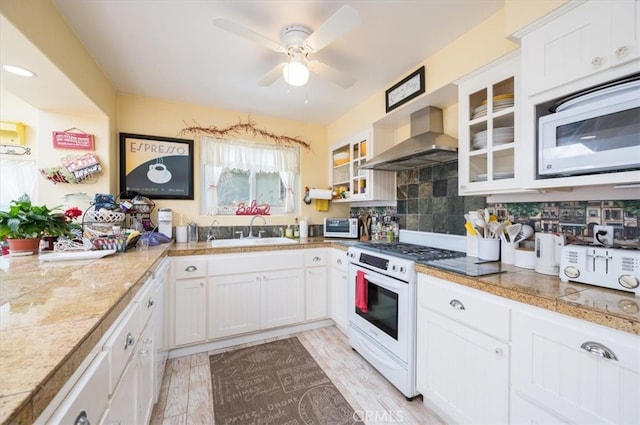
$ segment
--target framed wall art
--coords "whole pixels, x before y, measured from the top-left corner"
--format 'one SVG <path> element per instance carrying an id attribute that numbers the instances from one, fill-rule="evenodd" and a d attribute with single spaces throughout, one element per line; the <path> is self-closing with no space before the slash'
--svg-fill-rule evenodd
<path id="1" fill-rule="evenodd" d="M 421 94 L 425 92 L 425 67 L 423 66 L 390 88 L 385 91 L 385 99 L 386 111 L 387 113 Z"/>
<path id="2" fill-rule="evenodd" d="M 194 200 L 194 169 L 193 140 L 124 133 L 120 133 L 120 191 L 134 191 L 152 199 Z"/>

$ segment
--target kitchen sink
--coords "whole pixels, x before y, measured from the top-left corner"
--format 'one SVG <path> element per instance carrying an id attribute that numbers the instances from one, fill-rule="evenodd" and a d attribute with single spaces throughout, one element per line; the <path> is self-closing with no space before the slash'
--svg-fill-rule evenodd
<path id="1" fill-rule="evenodd" d="M 226 247 L 249 246 L 278 245 L 284 245 L 297 244 L 299 241 L 283 237 L 264 237 L 260 238 L 254 238 L 232 239 L 221 239 L 211 240 L 208 244 L 212 247 Z"/>

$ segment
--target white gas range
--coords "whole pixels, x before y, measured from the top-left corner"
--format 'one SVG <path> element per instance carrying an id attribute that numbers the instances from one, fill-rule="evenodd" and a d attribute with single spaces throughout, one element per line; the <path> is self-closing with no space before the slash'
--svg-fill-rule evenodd
<path id="1" fill-rule="evenodd" d="M 416 289 L 417 275 L 415 265 L 417 261 L 465 257 L 465 237 L 401 230 L 399 243 L 377 243 L 357 244 L 349 248 L 347 254 L 349 261 L 349 344 L 410 400 L 417 395 L 415 387 L 416 325 Z"/>

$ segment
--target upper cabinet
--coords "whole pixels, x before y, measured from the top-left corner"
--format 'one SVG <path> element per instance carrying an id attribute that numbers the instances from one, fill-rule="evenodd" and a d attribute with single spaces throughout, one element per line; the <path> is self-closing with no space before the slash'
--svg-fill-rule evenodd
<path id="1" fill-rule="evenodd" d="M 331 185 L 332 189 L 339 197 L 332 201 L 336 202 L 377 201 L 395 200 L 396 192 L 396 174 L 392 172 L 370 170 L 360 168 L 369 160 L 393 145 L 393 131 L 384 127 L 371 126 L 331 146 L 329 154 Z"/>
<path id="2" fill-rule="evenodd" d="M 515 191 L 521 188 L 516 162 L 518 150 L 518 123 L 516 107 L 519 95 L 519 54 L 512 54 L 458 82 L 459 90 L 459 189 L 460 195 L 475 194 L 485 194 Z"/>
<path id="3" fill-rule="evenodd" d="M 607 1 L 587 1 L 524 35 L 522 39 L 524 90 L 527 95 L 531 96 L 624 64 L 640 58 L 640 30 L 639 26 L 640 4 L 639 0 L 609 0 Z"/>

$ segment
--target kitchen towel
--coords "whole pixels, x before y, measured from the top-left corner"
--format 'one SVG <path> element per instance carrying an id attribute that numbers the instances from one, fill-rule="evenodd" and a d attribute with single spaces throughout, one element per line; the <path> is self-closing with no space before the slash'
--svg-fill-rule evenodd
<path id="1" fill-rule="evenodd" d="M 368 297 L 368 291 L 367 282 L 365 278 L 365 273 L 359 269 L 356 274 L 356 288 L 355 303 L 355 307 L 360 309 L 363 313 L 367 313 L 368 309 L 367 305 Z"/>

